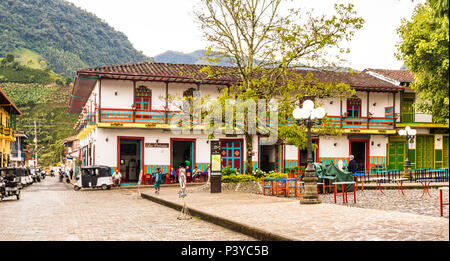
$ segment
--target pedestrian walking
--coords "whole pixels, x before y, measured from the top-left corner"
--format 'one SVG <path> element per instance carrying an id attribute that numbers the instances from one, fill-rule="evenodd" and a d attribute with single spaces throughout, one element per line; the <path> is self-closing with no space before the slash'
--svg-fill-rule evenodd
<path id="1" fill-rule="evenodd" d="M 158 168 L 156 173 L 155 173 L 153 178 L 154 180 L 155 193 L 158 194 L 160 193 L 160 183 L 161 185 L 162 177 L 161 168 Z"/>
<path id="2" fill-rule="evenodd" d="M 211 182 L 210 181 L 211 171 L 211 167 L 212 166 L 208 165 L 207 170 L 207 183 Z"/>
<path id="3" fill-rule="evenodd" d="M 349 172 L 351 172 L 353 175 L 357 170 L 357 164 L 356 160 L 355 160 L 353 155 L 350 155 L 350 160 L 347 168 Z"/>
<path id="4" fill-rule="evenodd" d="M 178 177 L 181 190 L 180 192 L 179 190 L 179 196 L 180 198 L 184 198 L 187 194 L 186 191 L 186 184 L 187 180 L 186 173 L 186 169 L 181 166 L 179 168 L 179 175 Z"/>

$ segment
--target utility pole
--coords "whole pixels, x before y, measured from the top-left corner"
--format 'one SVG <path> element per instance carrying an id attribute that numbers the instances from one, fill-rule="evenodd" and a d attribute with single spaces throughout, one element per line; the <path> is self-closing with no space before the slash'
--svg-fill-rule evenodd
<path id="1" fill-rule="evenodd" d="M 34 133 L 35 139 L 34 137 L 35 149 L 35 167 L 37 167 L 38 163 L 38 158 L 37 143 L 37 134 L 36 125 L 36 121 L 34 121 Z"/>

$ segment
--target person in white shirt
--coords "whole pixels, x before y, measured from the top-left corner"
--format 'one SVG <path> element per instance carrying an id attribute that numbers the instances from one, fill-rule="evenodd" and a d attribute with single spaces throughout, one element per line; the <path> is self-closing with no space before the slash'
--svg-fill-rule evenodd
<path id="1" fill-rule="evenodd" d="M 118 170 L 116 170 L 113 175 L 114 184 L 116 187 L 120 187 L 121 179 L 122 175 L 121 174 Z"/>

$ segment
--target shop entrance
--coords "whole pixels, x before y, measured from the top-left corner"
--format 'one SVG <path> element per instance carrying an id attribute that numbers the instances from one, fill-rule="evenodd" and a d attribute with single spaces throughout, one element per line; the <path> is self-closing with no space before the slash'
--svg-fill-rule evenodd
<path id="1" fill-rule="evenodd" d="M 282 167 L 282 150 L 281 152 L 282 147 L 278 144 L 273 144 L 275 145 L 260 145 L 259 152 L 260 150 L 259 156 L 260 154 L 260 169 L 265 172 L 267 173 L 271 171 L 280 171 Z"/>
<path id="2" fill-rule="evenodd" d="M 369 171 L 369 163 L 368 165 L 369 153 L 368 140 L 350 140 L 350 155 L 353 155 L 357 163 L 357 171 Z"/>
<path id="3" fill-rule="evenodd" d="M 171 166 L 175 169 L 177 169 L 181 164 L 185 167 L 190 166 L 188 167 L 192 170 L 194 168 L 195 160 L 194 154 L 195 148 L 195 139 L 171 139 Z"/>
<path id="4" fill-rule="evenodd" d="M 319 141 L 317 138 L 313 138 L 311 141 L 312 149 L 312 156 L 313 162 L 319 162 Z M 306 169 L 307 163 L 307 148 L 306 148 L 302 150 L 299 150 L 299 166 L 301 167 L 305 167 Z"/>
<path id="5" fill-rule="evenodd" d="M 143 138 L 119 138 L 119 170 L 121 173 L 123 180 L 129 182 L 137 182 L 139 179 L 139 174 L 142 168 L 142 162 L 143 157 L 142 148 Z"/>

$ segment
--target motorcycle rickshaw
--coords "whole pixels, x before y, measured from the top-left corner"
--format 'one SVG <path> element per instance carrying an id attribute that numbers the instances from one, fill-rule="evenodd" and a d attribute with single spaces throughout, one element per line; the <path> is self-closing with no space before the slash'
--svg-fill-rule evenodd
<path id="1" fill-rule="evenodd" d="M 31 174 L 28 168 L 20 167 L 9 167 L 10 169 L 14 169 L 15 176 L 18 177 L 19 177 L 19 183 L 21 187 L 24 187 L 33 183 L 33 178 L 32 180 Z"/>
<path id="2" fill-rule="evenodd" d="M 2 201 L 4 197 L 16 196 L 17 200 L 21 199 L 20 198 L 20 191 L 21 187 L 19 186 L 20 182 L 20 177 L 15 175 L 17 171 L 21 171 L 17 169 L 19 168 L 10 167 L 6 168 L 0 168 L 0 201 Z"/>
<path id="3" fill-rule="evenodd" d="M 74 190 L 78 191 L 82 188 L 100 188 L 104 190 L 109 189 L 113 186 L 113 182 L 111 172 L 111 168 L 107 166 L 86 166 L 81 168 L 80 174 L 77 178 L 77 182 L 74 185 Z"/>
<path id="4" fill-rule="evenodd" d="M 33 167 L 32 166 L 29 170 L 31 174 L 31 179 L 32 177 L 33 182 L 39 182 L 41 181 L 41 177 L 39 172 L 39 168 Z"/>

